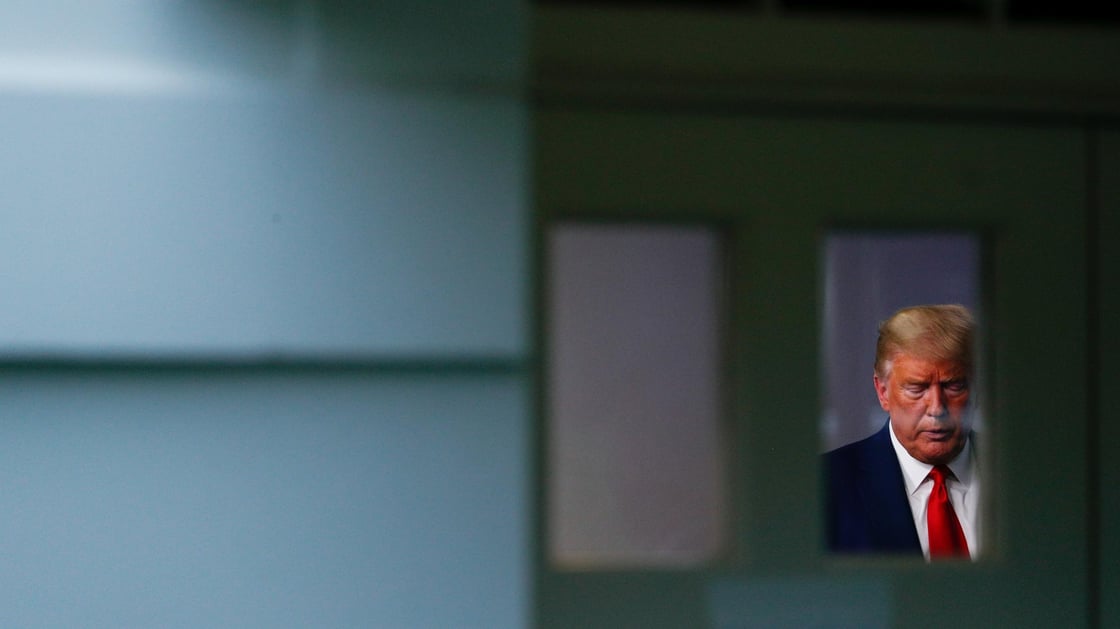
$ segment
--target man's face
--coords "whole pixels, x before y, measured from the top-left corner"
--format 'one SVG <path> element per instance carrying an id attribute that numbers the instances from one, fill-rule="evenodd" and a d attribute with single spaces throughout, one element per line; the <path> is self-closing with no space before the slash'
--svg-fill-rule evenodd
<path id="1" fill-rule="evenodd" d="M 889 375 L 885 382 L 876 375 L 874 381 L 878 398 L 883 409 L 889 413 L 892 427 L 900 442 L 911 456 L 920 461 L 933 465 L 950 462 L 963 448 L 971 428 L 969 375 L 964 367 L 955 361 L 921 359 L 902 352 L 895 356 Z"/>

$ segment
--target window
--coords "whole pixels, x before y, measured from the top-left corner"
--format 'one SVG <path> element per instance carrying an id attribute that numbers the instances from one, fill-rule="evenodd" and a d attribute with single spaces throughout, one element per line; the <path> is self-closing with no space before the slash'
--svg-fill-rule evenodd
<path id="1" fill-rule="evenodd" d="M 877 400 L 871 383 L 878 324 L 900 308 L 913 305 L 939 303 L 959 303 L 970 308 L 976 318 L 980 319 L 980 240 L 977 235 L 965 232 L 904 232 L 838 231 L 827 235 L 824 246 L 825 265 L 823 333 L 825 374 L 824 411 L 821 428 L 824 449 L 828 450 L 862 438 L 882 427 L 886 417 Z"/>
<path id="2" fill-rule="evenodd" d="M 700 227 L 586 224 L 555 225 L 549 233 L 548 355 L 547 370 L 549 552 L 559 568 L 688 567 L 715 557 L 724 545 L 726 500 L 723 465 L 721 382 L 722 361 L 721 324 L 723 273 L 721 238 L 716 231 Z"/>

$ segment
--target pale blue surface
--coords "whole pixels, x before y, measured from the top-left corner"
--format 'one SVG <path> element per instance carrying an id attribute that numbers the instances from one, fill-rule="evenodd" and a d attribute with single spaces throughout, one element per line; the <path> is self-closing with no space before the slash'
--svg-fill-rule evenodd
<path id="1" fill-rule="evenodd" d="M 522 627 L 527 620 L 526 394 L 523 377 L 508 375 L 431 375 L 215 373 L 0 374 L 0 568 L 0 627 L 312 627 L 489 628 Z"/>
<path id="2" fill-rule="evenodd" d="M 0 4 L 0 220 L 0 356 L 243 358 L 247 355 L 376 359 L 521 358 L 527 345 L 527 107 L 519 89 L 524 60 L 524 8 L 521 3 L 280 1 L 274 2 L 8 1 Z"/>
<path id="3" fill-rule="evenodd" d="M 519 2 L 336 2 L 332 0 L 98 0 L 4 0 L 0 2 L 0 324 L 0 578 L 0 627 L 236 627 L 517 628 L 529 621 L 528 379 L 519 369 L 527 353 L 527 108 L 519 87 L 524 66 L 525 6 Z M 272 370 L 249 367 L 258 358 L 284 358 L 289 367 Z M 314 370 L 342 362 L 355 368 Z"/>
<path id="4" fill-rule="evenodd" d="M 504 97 L 388 90 L 192 99 L 0 95 L 0 170 L 6 174 L 0 204 L 0 350 L 9 353 L 137 353 L 227 355 L 258 353 L 377 356 L 520 356 L 526 344 L 526 210 L 523 203 L 523 106 Z"/>

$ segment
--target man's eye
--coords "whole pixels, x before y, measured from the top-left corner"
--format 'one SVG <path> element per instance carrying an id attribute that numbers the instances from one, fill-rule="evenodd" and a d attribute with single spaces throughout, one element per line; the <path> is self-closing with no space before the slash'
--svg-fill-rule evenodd
<path id="1" fill-rule="evenodd" d="M 963 381 L 951 381 L 947 383 L 944 388 L 949 392 L 958 393 L 962 392 L 967 390 L 968 386 L 967 382 L 962 380 Z"/>

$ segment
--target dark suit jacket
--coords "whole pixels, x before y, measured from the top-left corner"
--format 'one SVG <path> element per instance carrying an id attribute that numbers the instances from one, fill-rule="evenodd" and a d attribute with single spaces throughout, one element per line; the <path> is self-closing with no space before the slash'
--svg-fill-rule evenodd
<path id="1" fill-rule="evenodd" d="M 881 430 L 869 437 L 826 453 L 824 469 L 826 473 L 828 548 L 836 552 L 915 554 L 921 556 L 922 552 L 906 493 L 902 472 L 891 442 L 888 422 Z"/>

